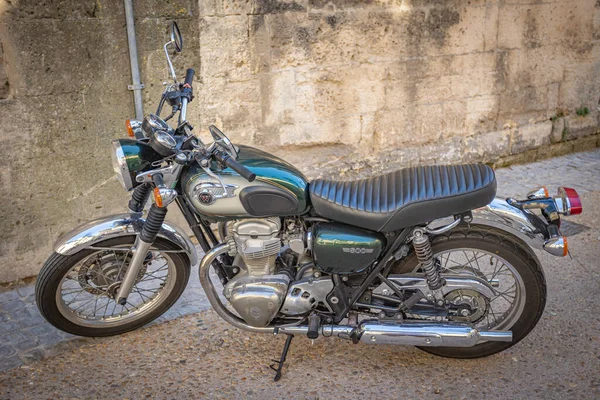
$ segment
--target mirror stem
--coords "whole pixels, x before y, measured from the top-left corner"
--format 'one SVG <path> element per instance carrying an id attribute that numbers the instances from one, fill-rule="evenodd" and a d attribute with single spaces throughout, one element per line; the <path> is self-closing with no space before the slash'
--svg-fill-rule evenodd
<path id="1" fill-rule="evenodd" d="M 177 80 L 174 68 L 171 61 L 168 51 L 167 46 L 174 43 L 173 41 L 170 41 L 164 45 L 164 49 L 168 64 L 172 77 L 175 83 L 177 83 Z"/>

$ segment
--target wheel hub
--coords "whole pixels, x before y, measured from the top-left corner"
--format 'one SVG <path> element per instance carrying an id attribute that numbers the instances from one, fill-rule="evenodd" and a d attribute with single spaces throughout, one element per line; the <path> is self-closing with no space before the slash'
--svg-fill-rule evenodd
<path id="1" fill-rule="evenodd" d="M 453 321 L 474 323 L 479 321 L 485 316 L 488 306 L 488 302 L 487 298 L 477 291 L 464 289 L 459 289 L 448 293 L 445 297 L 446 303 L 448 306 L 448 318 Z"/>
<path id="2" fill-rule="evenodd" d="M 94 295 L 100 295 L 105 294 L 112 298 L 114 298 L 131 260 L 131 254 L 128 252 L 121 252 L 108 251 L 98 254 L 97 256 L 86 261 L 81 267 L 78 274 L 78 281 L 82 289 Z M 136 279 L 136 284 L 145 275 L 149 262 L 152 258 L 150 251 Z"/>

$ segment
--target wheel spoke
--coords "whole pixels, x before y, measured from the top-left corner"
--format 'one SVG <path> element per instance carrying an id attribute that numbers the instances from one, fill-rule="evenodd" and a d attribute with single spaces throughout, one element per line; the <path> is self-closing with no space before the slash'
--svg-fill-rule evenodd
<path id="1" fill-rule="evenodd" d="M 478 322 L 474 322 L 475 326 L 481 327 L 485 324 L 489 329 L 500 330 L 510 329 L 518 319 L 521 314 L 525 304 L 525 293 L 524 284 L 516 268 L 503 259 L 499 254 L 485 250 L 470 248 L 455 248 L 434 254 L 442 273 L 452 273 L 460 275 L 476 276 L 488 282 L 497 281 L 496 287 L 493 289 L 494 295 L 485 300 L 487 304 L 485 314 L 479 313 Z M 466 290 L 458 289 L 447 294 L 446 299 L 451 293 L 453 297 L 451 301 L 457 304 L 470 304 L 473 309 L 472 315 L 477 314 L 478 307 L 483 307 L 481 301 L 473 303 L 473 294 Z M 456 316 L 451 316 L 447 319 L 464 321 L 464 317 Z M 418 264 L 414 272 L 422 272 Z M 420 317 L 426 319 L 434 317 Z"/>
<path id="2" fill-rule="evenodd" d="M 77 324 L 87 326 L 101 326 L 108 323 L 114 326 L 127 323 L 151 312 L 158 306 L 173 289 L 176 277 L 173 260 L 168 254 L 164 254 L 159 250 L 152 250 L 145 262 L 145 268 L 150 269 L 138 278 L 125 305 L 121 306 L 111 296 L 115 295 L 119 288 L 114 285 L 120 281 L 131 260 L 131 249 L 122 247 L 113 249 L 104 247 L 80 261 L 65 274 L 58 292 L 60 297 L 59 310 L 66 318 Z"/>

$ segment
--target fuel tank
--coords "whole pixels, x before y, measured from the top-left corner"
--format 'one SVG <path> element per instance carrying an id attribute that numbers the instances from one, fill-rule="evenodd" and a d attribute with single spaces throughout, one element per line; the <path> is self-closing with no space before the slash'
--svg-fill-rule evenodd
<path id="1" fill-rule="evenodd" d="M 317 223 L 312 228 L 312 249 L 315 265 L 319 270 L 329 273 L 338 274 L 349 274 L 362 272 L 378 259 L 386 243 L 385 236 L 379 233 L 337 223 Z"/>
<path id="2" fill-rule="evenodd" d="M 218 180 L 206 173 L 199 165 L 195 164 L 182 173 L 180 181 L 182 189 L 198 214 L 215 221 L 247 217 L 282 216 L 300 215 L 308 211 L 308 194 L 307 190 L 308 182 L 305 176 L 297 169 L 288 163 L 270 154 L 252 147 L 240 145 L 237 161 L 257 175 L 255 181 L 249 182 L 230 168 L 223 169 L 216 161 L 211 165 L 211 169 L 223 182 L 225 190 Z"/>

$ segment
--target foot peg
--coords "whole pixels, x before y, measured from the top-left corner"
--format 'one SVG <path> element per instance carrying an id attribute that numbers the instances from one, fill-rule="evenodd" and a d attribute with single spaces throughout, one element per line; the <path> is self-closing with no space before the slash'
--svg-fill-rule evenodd
<path id="1" fill-rule="evenodd" d="M 281 355 L 280 360 L 273 359 L 274 364 L 270 364 L 270 368 L 276 372 L 274 379 L 275 382 L 279 381 L 282 375 L 281 372 L 286 359 L 287 354 L 289 350 L 292 340 L 294 336 L 292 335 L 288 335 Z M 277 365 L 277 367 L 274 366 Z"/>
<path id="2" fill-rule="evenodd" d="M 317 339 L 319 335 L 320 322 L 320 317 L 316 314 L 312 313 L 308 318 L 308 328 L 307 337 L 310 339 Z"/>

